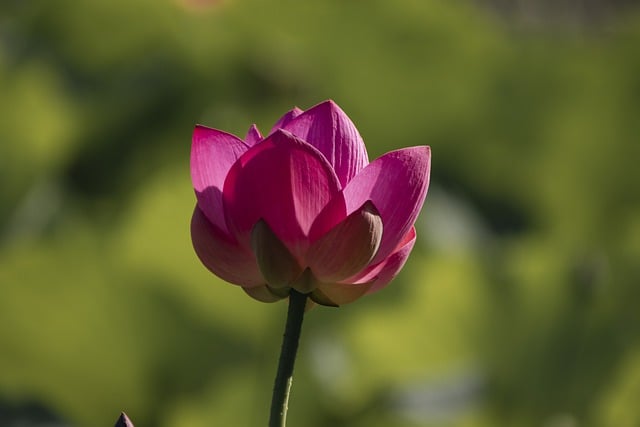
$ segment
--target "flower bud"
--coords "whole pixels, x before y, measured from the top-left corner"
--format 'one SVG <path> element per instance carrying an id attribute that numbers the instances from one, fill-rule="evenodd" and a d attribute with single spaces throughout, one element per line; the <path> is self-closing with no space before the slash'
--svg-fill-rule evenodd
<path id="1" fill-rule="evenodd" d="M 128 417 L 124 412 L 122 412 L 115 425 L 115 427 L 134 427 L 133 423 L 131 421 Z"/>

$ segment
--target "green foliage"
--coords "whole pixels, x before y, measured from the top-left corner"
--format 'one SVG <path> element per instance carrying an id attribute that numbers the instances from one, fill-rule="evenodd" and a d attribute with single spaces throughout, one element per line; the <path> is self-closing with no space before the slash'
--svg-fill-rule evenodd
<path id="1" fill-rule="evenodd" d="M 284 303 L 260 304 L 206 272 L 192 251 L 188 228 L 194 201 L 188 170 L 190 134 L 195 121 L 243 135 L 253 120 L 266 132 L 279 115 L 296 104 L 303 108 L 333 97 L 356 122 L 373 157 L 402 146 L 430 144 L 433 152 L 432 188 L 418 226 L 418 245 L 401 276 L 384 291 L 339 309 L 317 308 L 307 313 L 290 410 L 290 425 L 321 426 L 636 426 L 640 421 L 637 397 L 640 392 L 640 289 L 640 173 L 636 163 L 640 156 L 640 15 L 631 13 L 604 34 L 526 33 L 515 31 L 480 9 L 462 2 L 428 1 L 313 2 L 100 0 L 91 2 L 3 1 L 0 17 L 0 424 L 33 403 L 72 425 L 108 425 L 125 409 L 139 426 L 265 425 L 285 311 Z"/>

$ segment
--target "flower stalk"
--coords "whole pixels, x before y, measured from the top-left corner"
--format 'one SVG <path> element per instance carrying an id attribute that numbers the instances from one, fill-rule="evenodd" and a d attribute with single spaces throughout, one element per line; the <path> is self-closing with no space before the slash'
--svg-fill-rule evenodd
<path id="1" fill-rule="evenodd" d="M 287 317 L 277 372 L 274 384 L 269 423 L 269 427 L 285 427 L 288 407 L 288 403 L 293 377 L 293 372 L 307 299 L 307 295 L 291 289 L 289 297 L 289 303 Z"/>

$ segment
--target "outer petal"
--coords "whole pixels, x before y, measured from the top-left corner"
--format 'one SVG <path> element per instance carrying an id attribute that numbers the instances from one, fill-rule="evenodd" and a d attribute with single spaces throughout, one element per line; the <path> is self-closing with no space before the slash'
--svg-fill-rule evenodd
<path id="1" fill-rule="evenodd" d="M 194 129 L 191 152 L 191 177 L 200 209 L 213 225 L 226 233 L 227 229 L 222 206 L 222 191 L 225 178 L 232 164 L 249 148 L 247 144 L 235 136 L 228 133 L 198 125 Z"/>
<path id="2" fill-rule="evenodd" d="M 346 114 L 332 101 L 326 101 L 313 107 L 283 126 L 287 130 L 317 148 L 326 158 L 333 167 L 343 187 L 363 168 L 368 164 L 368 157 L 364 143 L 355 126 Z"/>
<path id="3" fill-rule="evenodd" d="M 319 281 L 332 283 L 341 281 L 359 272 L 368 265 L 378 250 L 383 230 L 382 221 L 377 211 L 371 202 L 366 202 L 363 206 L 312 244 L 307 253 L 307 263 L 314 275 Z"/>
<path id="4" fill-rule="evenodd" d="M 265 221 L 260 219 L 253 228 L 251 234 L 251 242 L 253 251 L 260 271 L 266 282 L 271 288 L 278 289 L 290 287 L 293 282 L 301 275 L 303 271 L 298 262 L 292 255 L 284 244 L 278 239 Z"/>
<path id="5" fill-rule="evenodd" d="M 322 154 L 305 142 L 282 130 L 277 131 L 249 150 L 230 170 L 224 185 L 224 207 L 229 229 L 245 247 L 250 248 L 250 233 L 253 227 L 260 219 L 264 220 L 275 234 L 298 260 L 302 260 L 305 251 L 309 244 L 307 236 L 312 223 L 318 214 L 335 194 L 339 192 L 339 184 L 334 172 Z"/>
<path id="6" fill-rule="evenodd" d="M 252 124 L 247 133 L 246 138 L 245 136 L 245 141 L 247 145 L 252 146 L 256 144 L 258 142 L 264 138 L 255 124 Z"/>
<path id="7" fill-rule="evenodd" d="M 347 216 L 359 208 L 367 200 L 371 200 L 380 213 L 384 226 L 384 230 L 379 250 L 372 262 L 374 264 L 383 260 L 395 249 L 412 227 L 424 202 L 429 184 L 430 164 L 430 148 L 426 146 L 417 146 L 390 152 L 375 160 L 359 173 L 343 190 L 343 195 L 346 206 Z"/>
<path id="8" fill-rule="evenodd" d="M 311 293 L 310 298 L 315 302 L 321 305 L 330 306 L 340 306 L 354 301 L 367 293 L 371 285 L 370 283 L 352 284 L 330 283 L 325 283 L 320 285 Z"/>
<path id="9" fill-rule="evenodd" d="M 243 290 L 250 296 L 255 299 L 259 301 L 268 303 L 275 302 L 284 298 L 285 298 L 289 295 L 285 294 L 279 295 L 271 290 L 266 284 L 262 286 L 252 287 L 243 287 Z"/>
<path id="10" fill-rule="evenodd" d="M 228 282 L 245 287 L 253 287 L 263 285 L 265 282 L 260 273 L 254 256 L 221 232 L 217 227 L 210 222 L 200 208 L 196 206 L 192 217 L 191 226 L 192 243 L 196 253 L 204 265 L 217 276 Z"/>
<path id="11" fill-rule="evenodd" d="M 400 271 L 403 267 L 414 246 L 416 238 L 416 234 L 415 227 L 412 227 L 395 250 L 385 259 L 381 262 L 368 268 L 368 269 L 351 279 L 344 282 L 353 283 L 363 283 L 369 285 L 367 293 L 373 293 L 385 287 Z"/>
<path id="12" fill-rule="evenodd" d="M 297 107 L 295 107 L 286 113 L 275 123 L 270 132 L 270 134 L 274 132 L 278 129 L 282 128 L 292 120 L 302 114 L 304 111 Z"/>

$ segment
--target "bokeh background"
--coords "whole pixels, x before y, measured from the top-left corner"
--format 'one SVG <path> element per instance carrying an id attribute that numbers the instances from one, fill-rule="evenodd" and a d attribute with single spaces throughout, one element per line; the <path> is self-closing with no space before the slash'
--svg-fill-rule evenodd
<path id="1" fill-rule="evenodd" d="M 188 229 L 194 202 L 188 164 L 192 127 L 197 122 L 243 135 L 254 121 L 264 130 L 293 105 L 306 108 L 331 97 L 351 116 L 367 143 L 371 159 L 398 147 L 423 144 L 433 147 L 432 184 L 418 227 L 418 246 L 398 279 L 383 291 L 340 309 L 316 308 L 306 316 L 289 417 L 290 426 L 631 427 L 640 423 L 640 9 L 630 1 L 320 0 L 315 2 L 242 0 L 3 0 L 0 4 L 0 426 L 110 426 L 124 409 L 139 427 L 264 426 L 287 304 L 261 304 L 209 274 L 193 254 Z"/>

